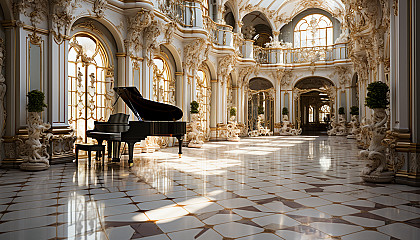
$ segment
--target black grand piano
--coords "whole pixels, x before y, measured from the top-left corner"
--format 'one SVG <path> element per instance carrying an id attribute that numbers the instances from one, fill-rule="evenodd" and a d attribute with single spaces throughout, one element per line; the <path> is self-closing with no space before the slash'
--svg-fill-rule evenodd
<path id="1" fill-rule="evenodd" d="M 186 132 L 186 122 L 176 121 L 182 118 L 183 114 L 182 110 L 175 106 L 171 105 L 144 99 L 136 87 L 117 87 L 113 90 L 122 98 L 137 118 L 138 121 L 128 121 L 129 115 L 121 113 L 111 115 L 108 122 L 101 122 L 95 121 L 95 126 L 93 130 L 88 130 L 86 136 L 97 140 L 98 144 L 102 144 L 104 140 L 108 142 L 108 151 L 109 157 L 112 151 L 112 161 L 119 161 L 119 143 L 124 142 L 128 143 L 129 159 L 129 164 L 133 164 L 133 153 L 135 143 L 145 139 L 148 136 L 163 136 L 176 137 L 179 142 L 179 157 L 181 157 L 182 151 L 182 146 L 183 138 Z"/>

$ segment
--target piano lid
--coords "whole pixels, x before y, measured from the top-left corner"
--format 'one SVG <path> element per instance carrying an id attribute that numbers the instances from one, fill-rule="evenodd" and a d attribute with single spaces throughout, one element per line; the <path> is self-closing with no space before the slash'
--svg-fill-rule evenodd
<path id="1" fill-rule="evenodd" d="M 181 109 L 173 105 L 152 101 L 153 100 L 144 99 L 136 87 L 115 87 L 114 90 L 124 101 L 133 112 L 140 121 L 146 120 L 153 121 L 175 121 L 181 119 L 183 115 L 183 113 Z"/>

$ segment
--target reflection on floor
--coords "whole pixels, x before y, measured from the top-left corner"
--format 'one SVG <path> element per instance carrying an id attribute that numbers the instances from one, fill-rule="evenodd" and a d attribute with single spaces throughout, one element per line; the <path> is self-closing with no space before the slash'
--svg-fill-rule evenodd
<path id="1" fill-rule="evenodd" d="M 420 235 L 420 188 L 391 184 L 364 184 L 358 176 L 363 164 L 357 157 L 358 152 L 353 141 L 342 137 L 263 137 L 243 139 L 239 142 L 207 142 L 202 149 L 184 149 L 184 156 L 179 160 L 176 148 L 168 148 L 152 154 L 138 154 L 132 170 L 122 165 L 93 166 L 89 169 L 83 160 L 78 164 L 53 165 L 49 170 L 41 172 L 23 172 L 19 170 L 0 170 L 0 239 L 181 239 L 259 239 L 417 239 Z"/>

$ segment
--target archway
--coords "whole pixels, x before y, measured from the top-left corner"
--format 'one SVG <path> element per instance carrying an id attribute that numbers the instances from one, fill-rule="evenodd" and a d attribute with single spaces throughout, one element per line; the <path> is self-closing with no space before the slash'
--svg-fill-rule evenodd
<path id="1" fill-rule="evenodd" d="M 304 133 L 318 132 L 323 132 L 327 130 L 332 116 L 335 97 L 335 89 L 333 83 L 328 79 L 321 77 L 310 77 L 299 80 L 295 85 L 294 91 L 295 93 L 295 98 L 298 103 L 296 107 L 297 121 L 299 125 Z"/>
<path id="2" fill-rule="evenodd" d="M 272 83 L 268 80 L 261 78 L 254 78 L 249 81 L 248 98 L 248 127 L 249 131 L 256 130 L 257 128 L 257 121 L 259 113 L 259 108 L 263 110 L 264 118 L 263 117 L 262 127 L 265 127 L 273 131 L 274 127 L 274 87 Z"/>
<path id="3" fill-rule="evenodd" d="M 258 11 L 253 12 L 249 13 L 243 17 L 242 21 L 243 23 L 242 32 L 246 38 L 250 38 L 254 41 L 254 45 L 261 47 L 265 47 L 266 44 L 270 42 L 273 36 L 271 24 L 263 13 Z"/>

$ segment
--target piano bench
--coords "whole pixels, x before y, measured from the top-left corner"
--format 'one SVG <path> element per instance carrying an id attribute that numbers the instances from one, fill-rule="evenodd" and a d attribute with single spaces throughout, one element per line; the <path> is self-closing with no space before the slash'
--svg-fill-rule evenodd
<path id="1" fill-rule="evenodd" d="M 87 151 L 88 153 L 88 163 L 89 167 L 91 163 L 91 151 L 96 151 L 97 153 L 97 157 L 102 157 L 102 162 L 104 165 L 105 149 L 105 145 L 99 145 L 81 144 L 77 144 L 75 145 L 76 159 L 76 163 L 78 163 L 78 154 L 79 150 Z"/>

